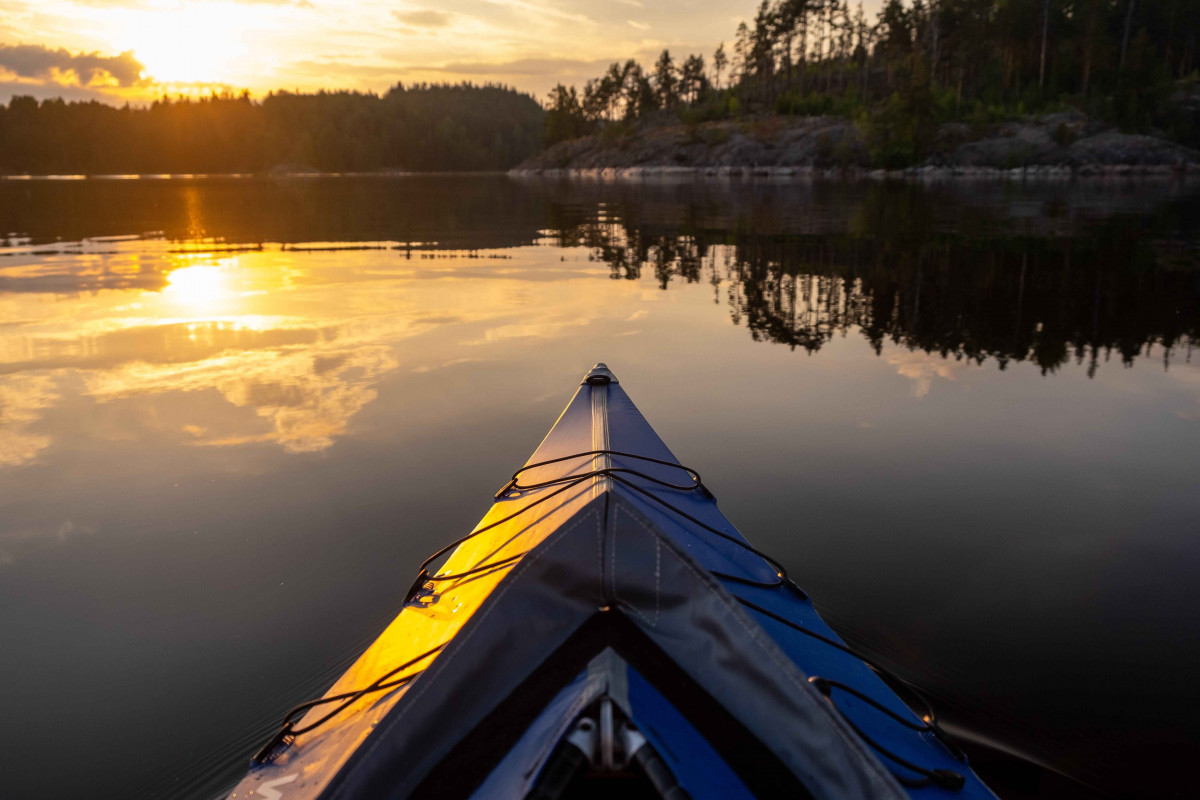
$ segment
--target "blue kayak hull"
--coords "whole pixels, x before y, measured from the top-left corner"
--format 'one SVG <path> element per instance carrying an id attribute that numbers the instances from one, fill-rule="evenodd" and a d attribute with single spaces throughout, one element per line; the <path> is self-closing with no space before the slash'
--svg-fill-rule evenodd
<path id="1" fill-rule="evenodd" d="M 712 494 L 693 471 L 680 465 L 604 364 L 586 375 L 564 412 L 523 468 L 503 488 L 480 524 L 423 569 L 397 618 L 323 697 L 292 712 L 231 796 L 297 799 L 413 796 L 520 797 L 542 791 L 568 738 L 597 707 L 615 716 L 677 784 L 675 797 L 718 798 L 784 795 L 817 798 L 994 797 L 936 725 L 917 715 L 828 627 L 781 566 L 753 547 L 721 513 Z M 587 770 L 615 769 L 610 736 Z"/>

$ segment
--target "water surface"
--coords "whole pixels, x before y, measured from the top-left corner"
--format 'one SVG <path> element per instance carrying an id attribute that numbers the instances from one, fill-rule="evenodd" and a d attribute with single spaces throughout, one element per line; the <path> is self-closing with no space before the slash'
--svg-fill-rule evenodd
<path id="1" fill-rule="evenodd" d="M 713 487 L 726 513 L 756 545 L 780 558 L 845 637 L 923 688 L 961 735 L 1018 753 L 1117 795 L 1187 797 L 1198 747 L 1200 559 L 1200 364 L 1191 356 L 1200 327 L 1200 198 L 1183 185 L 1114 183 L 949 185 L 675 182 L 612 184 L 431 177 L 391 179 L 0 182 L 0 686 L 0 775 L 13 797 L 213 797 L 221 794 L 288 707 L 321 692 L 395 614 L 422 556 L 468 530 L 488 507 L 492 493 L 532 451 L 592 362 L 606 360 L 666 442 Z M 1009 769 L 996 774 L 1006 796 L 1027 796 L 1052 779 Z"/>

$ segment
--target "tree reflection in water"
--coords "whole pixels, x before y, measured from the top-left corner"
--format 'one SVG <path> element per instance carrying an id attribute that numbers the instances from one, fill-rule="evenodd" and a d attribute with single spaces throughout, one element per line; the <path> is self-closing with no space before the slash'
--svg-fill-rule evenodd
<path id="1" fill-rule="evenodd" d="M 724 231 L 695 217 L 674 228 L 654 220 L 655 209 L 632 202 L 555 230 L 559 245 L 589 247 L 595 260 L 608 264 L 614 279 L 635 280 L 650 277 L 665 291 L 675 282 L 712 284 L 715 302 L 726 304 L 733 323 L 746 326 L 753 338 L 815 353 L 834 336 L 860 330 L 878 354 L 888 342 L 958 360 L 995 361 L 1001 370 L 1012 362 L 1031 361 L 1047 374 L 1072 361 L 1087 365 L 1089 376 L 1114 356 L 1128 366 L 1137 356 L 1149 357 L 1157 344 L 1165 366 L 1180 350 L 1188 358 L 1200 326 L 1200 242 L 1147 228 L 1143 218 L 1123 214 L 1092 222 L 1078 235 L 943 230 L 920 212 L 889 218 L 870 204 L 896 198 L 871 193 L 858 213 L 876 221 L 863 232 L 762 232 L 739 225 Z"/>
<path id="2" fill-rule="evenodd" d="M 497 175 L 289 180 L 99 181 L 49 182 L 0 181 L 0 256 L 19 231 L 25 243 L 61 249 L 61 242 L 150 231 L 171 241 L 207 240 L 232 249 L 314 242 L 398 242 L 424 249 L 481 250 L 544 244 L 589 248 L 617 279 L 652 279 L 665 290 L 675 283 L 709 283 L 735 324 L 745 325 L 754 338 L 815 352 L 837 334 L 859 329 L 878 353 L 887 341 L 951 358 L 1006 365 L 1029 360 L 1048 373 L 1073 360 L 1088 364 L 1089 374 L 1115 354 L 1125 365 L 1158 349 L 1164 361 L 1192 347 L 1200 314 L 1200 204 L 1195 183 L 1088 181 L 1019 184 L 954 182 L 941 184 L 710 180 L 604 181 L 537 179 Z M 165 279 L 151 259 L 115 271 L 41 264 L 35 275 L 0 269 L 0 292 L 30 292 L 162 287 Z"/>

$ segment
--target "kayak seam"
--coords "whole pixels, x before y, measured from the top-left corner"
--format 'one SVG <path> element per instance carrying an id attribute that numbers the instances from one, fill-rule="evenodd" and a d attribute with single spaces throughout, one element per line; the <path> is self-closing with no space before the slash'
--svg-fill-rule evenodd
<path id="1" fill-rule="evenodd" d="M 608 397 L 607 384 L 597 386 L 590 386 L 591 436 L 592 449 L 599 452 L 593 459 L 593 463 L 598 470 L 605 470 L 612 468 L 612 457 L 607 451 L 610 446 L 610 434 L 608 422 Z M 598 475 L 592 486 L 593 497 L 600 496 L 610 484 L 610 480 L 606 477 Z"/>
<path id="2" fill-rule="evenodd" d="M 602 530 L 601 519 L 598 509 L 593 508 L 583 517 L 577 519 L 566 527 L 556 530 L 549 539 L 542 542 L 545 547 L 536 546 L 520 564 L 503 579 L 495 594 L 495 599 L 490 598 L 480 614 L 473 616 L 463 625 L 471 627 L 454 634 L 447 644 L 457 646 L 449 652 L 443 651 L 426 670 L 426 680 L 415 681 L 415 691 L 406 691 L 401 698 L 407 698 L 412 693 L 412 698 L 402 706 L 393 706 L 395 716 L 387 722 L 386 726 L 379 726 L 372 733 L 373 743 L 358 751 L 362 754 L 356 761 L 360 764 L 368 762 L 372 754 L 390 738 L 389 733 L 406 717 L 407 713 L 435 681 L 437 677 L 466 646 L 494 609 L 500 605 L 499 601 L 516 582 L 516 577 L 529 568 L 553 547 L 565 539 L 567 534 L 584 524 L 591 517 L 595 517 L 598 531 Z M 344 778 L 329 797 L 333 800 L 344 796 L 345 784 Z M 421 777 L 427 775 L 432 765 L 421 772 Z M 435 764 L 446 754 L 440 754 Z"/>
<path id="3" fill-rule="evenodd" d="M 605 589 L 604 580 L 605 576 L 604 563 L 604 536 L 605 532 L 608 528 L 608 523 L 610 503 L 609 502 L 610 495 L 606 492 L 604 496 L 604 502 L 603 525 L 597 525 L 597 530 L 598 580 L 599 597 L 605 598 Z"/>
<path id="4" fill-rule="evenodd" d="M 661 607 L 660 587 L 661 583 L 661 540 L 644 522 L 633 515 L 619 504 L 613 516 L 613 525 L 610 533 L 611 543 L 611 568 L 612 594 L 615 600 L 643 619 L 652 627 L 657 628 Z M 655 542 L 655 610 L 653 621 L 634 604 L 620 600 L 617 589 L 616 572 L 618 515 L 623 512 L 646 531 Z"/>
<path id="5" fill-rule="evenodd" d="M 667 542 L 668 548 L 674 551 L 683 566 L 697 577 L 700 581 L 718 589 L 713 593 L 727 613 L 747 634 L 760 651 L 772 661 L 802 696 L 808 698 L 810 705 L 826 718 L 848 748 L 859 755 L 861 763 L 887 787 L 901 797 L 905 796 L 894 775 L 883 766 L 875 755 L 857 736 L 852 734 L 841 714 L 833 711 L 814 687 L 806 681 L 797 681 L 793 671 L 803 674 L 799 666 L 780 650 L 778 645 L 765 630 L 736 605 L 725 599 L 729 592 L 716 578 L 671 543 Z M 643 525 L 656 540 L 661 541 L 665 535 Z M 763 644 L 762 636 L 775 646 L 775 651 Z"/>

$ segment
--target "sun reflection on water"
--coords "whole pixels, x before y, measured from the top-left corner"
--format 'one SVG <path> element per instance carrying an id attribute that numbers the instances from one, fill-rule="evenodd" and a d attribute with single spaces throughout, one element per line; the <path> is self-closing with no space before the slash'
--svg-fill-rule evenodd
<path id="1" fill-rule="evenodd" d="M 230 270 L 237 268 L 236 259 L 232 259 L 228 262 L 217 265 L 201 265 L 185 266 L 174 270 L 166 276 L 167 285 L 162 292 L 164 297 L 175 303 L 196 311 L 214 312 L 226 310 L 236 297 L 230 286 Z"/>
<path id="2" fill-rule="evenodd" d="M 529 294 L 519 281 L 477 274 L 475 257 L 459 254 L 438 263 L 439 270 L 418 274 L 384 250 L 294 253 L 273 247 L 232 255 L 221 253 L 222 242 L 134 238 L 83 245 L 49 256 L 31 253 L 14 260 L 8 274 L 20 276 L 30 291 L 0 293 L 0 318 L 20 321 L 0 329 L 0 469 L 29 464 L 46 458 L 76 417 L 61 414 L 64 404 L 83 403 L 107 419 L 120 420 L 122 440 L 170 449 L 179 447 L 228 448 L 269 444 L 289 453 L 323 452 L 351 432 L 351 420 L 377 399 L 379 382 L 402 366 L 424 375 L 428 362 L 447 364 L 481 360 L 480 354 L 465 358 L 458 348 L 514 337 L 519 341 L 557 336 L 565 325 L 576 330 L 590 315 L 567 309 L 574 294 L 567 283 L 544 284 L 549 319 L 512 331 L 514 298 Z M 407 352 L 401 343 L 442 325 L 460 330 Z M 76 292 L 61 292 L 64 275 L 75 279 Z M 121 283 L 96 279 L 119 273 L 127 278 Z M 127 416 L 132 406 L 153 411 Z M 536 251 L 549 264 L 554 255 Z"/>

